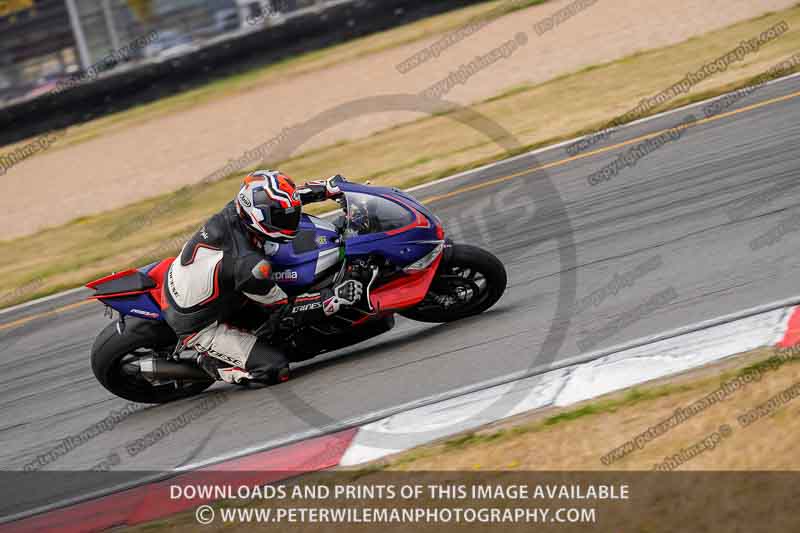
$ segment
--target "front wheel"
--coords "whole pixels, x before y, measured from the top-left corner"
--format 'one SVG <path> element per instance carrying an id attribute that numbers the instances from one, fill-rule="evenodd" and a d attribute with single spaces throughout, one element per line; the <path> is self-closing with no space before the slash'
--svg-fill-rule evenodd
<path id="1" fill-rule="evenodd" d="M 116 332 L 116 324 L 112 322 L 98 335 L 92 348 L 91 357 L 92 369 L 97 380 L 108 390 L 115 395 L 133 402 L 159 404 L 168 402 L 198 394 L 214 383 L 213 379 L 198 381 L 172 381 L 157 385 L 150 382 L 139 375 L 134 376 L 122 370 L 123 365 L 144 357 L 158 357 L 170 353 L 177 342 L 177 338 L 167 324 L 141 319 L 129 318 L 122 336 Z"/>
<path id="2" fill-rule="evenodd" d="M 507 283 L 507 276 L 505 268 L 501 261 L 491 253 L 475 246 L 460 244 L 454 244 L 447 261 L 442 263 L 424 300 L 414 307 L 399 314 L 415 321 L 438 323 L 449 322 L 482 313 L 495 304 L 504 293 Z"/>

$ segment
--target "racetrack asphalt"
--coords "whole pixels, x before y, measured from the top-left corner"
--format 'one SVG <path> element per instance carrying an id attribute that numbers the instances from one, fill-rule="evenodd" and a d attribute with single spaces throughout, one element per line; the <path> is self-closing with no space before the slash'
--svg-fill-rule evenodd
<path id="1" fill-rule="evenodd" d="M 604 182 L 591 186 L 586 178 L 642 142 L 639 137 L 677 126 L 689 113 L 704 119 L 703 106 L 694 106 L 626 127 L 574 159 L 561 146 L 502 162 L 480 171 L 419 190 L 455 240 L 484 246 L 505 261 L 510 283 L 503 299 L 486 314 L 448 325 L 427 325 L 399 319 L 395 330 L 379 338 L 302 364 L 290 382 L 275 387 L 246 389 L 218 384 L 211 391 L 225 391 L 227 400 L 132 458 L 124 446 L 199 404 L 203 396 L 162 406 L 149 406 L 126 417 L 120 423 L 51 463 L 46 469 L 66 471 L 86 470 L 115 452 L 122 459 L 115 471 L 160 472 L 270 442 L 532 367 L 550 328 L 564 335 L 565 341 L 549 359 L 559 360 L 798 294 L 800 230 L 800 183 L 800 77 L 792 77 L 764 87 L 708 121 L 698 123 Z M 97 384 L 87 357 L 95 336 L 108 323 L 99 304 L 78 305 L 59 312 L 51 310 L 68 302 L 56 301 L 0 315 L 0 443 L 0 470 L 19 471 L 27 463 L 127 404 Z M 5 487 L 0 505 L 0 517 L 100 487 L 76 476 L 68 488 L 48 491 L 46 474 L 20 493 L 17 487 Z M 583 302 L 568 320 L 553 321 L 562 277 L 568 267 L 576 276 L 576 300 Z M 574 266 L 562 262 L 553 236 L 570 228 L 577 258 Z M 549 178 L 561 197 L 531 198 L 529 182 Z M 572 228 L 545 222 L 549 204 L 565 206 Z M 757 247 L 752 240 L 771 231 L 782 233 L 775 243 Z M 655 302 L 656 294 L 671 295 Z"/>

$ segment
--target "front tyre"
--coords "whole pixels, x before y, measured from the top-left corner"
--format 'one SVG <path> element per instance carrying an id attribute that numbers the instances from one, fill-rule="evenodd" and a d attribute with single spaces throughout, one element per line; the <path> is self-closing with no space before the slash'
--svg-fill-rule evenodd
<path id="1" fill-rule="evenodd" d="M 97 380 L 108 390 L 115 395 L 133 402 L 157 404 L 169 402 L 198 394 L 215 382 L 210 378 L 206 381 L 173 381 L 155 386 L 140 375 L 134 376 L 123 371 L 122 366 L 137 358 L 161 355 L 171 353 L 178 339 L 166 323 L 133 318 L 126 320 L 127 325 L 122 335 L 117 333 L 115 323 L 110 323 L 97 337 L 92 348 L 91 355 L 92 369 Z"/>
<path id="2" fill-rule="evenodd" d="M 454 244 L 447 259 L 440 266 L 425 299 L 416 306 L 399 314 L 415 321 L 438 323 L 450 322 L 482 313 L 494 305 L 504 293 L 507 283 L 507 273 L 501 261 L 491 253 L 475 246 L 463 244 Z"/>

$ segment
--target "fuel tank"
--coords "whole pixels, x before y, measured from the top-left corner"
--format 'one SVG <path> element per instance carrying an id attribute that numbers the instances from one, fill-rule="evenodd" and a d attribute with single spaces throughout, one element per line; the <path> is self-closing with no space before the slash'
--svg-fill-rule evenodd
<path id="1" fill-rule="evenodd" d="M 328 221 L 309 215 L 304 214 L 301 219 L 297 236 L 289 243 L 281 245 L 276 253 L 269 258 L 272 264 L 272 278 L 288 295 L 297 295 L 339 267 L 344 256 L 344 249 L 335 226 Z"/>

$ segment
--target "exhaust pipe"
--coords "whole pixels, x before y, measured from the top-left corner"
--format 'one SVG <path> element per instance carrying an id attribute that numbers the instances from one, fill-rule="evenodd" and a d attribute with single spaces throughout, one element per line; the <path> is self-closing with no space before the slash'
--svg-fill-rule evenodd
<path id="1" fill-rule="evenodd" d="M 124 364 L 122 367 L 123 372 L 130 375 L 140 375 L 149 380 L 172 380 L 176 379 L 185 380 L 200 380 L 204 381 L 212 379 L 207 373 L 198 367 L 186 364 L 177 363 L 152 357 L 146 357 Z"/>

